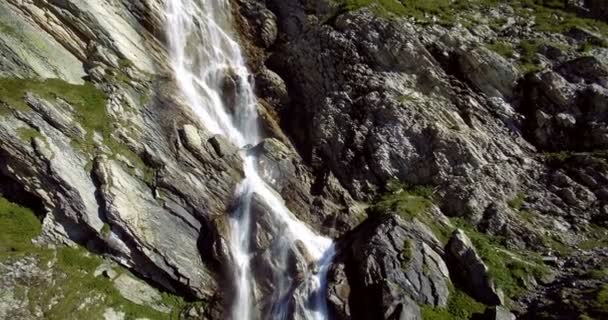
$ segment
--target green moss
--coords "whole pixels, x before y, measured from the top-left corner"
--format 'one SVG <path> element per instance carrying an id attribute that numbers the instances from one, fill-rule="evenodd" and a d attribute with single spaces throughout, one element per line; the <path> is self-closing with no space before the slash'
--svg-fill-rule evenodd
<path id="1" fill-rule="evenodd" d="M 455 288 L 451 288 L 447 306 L 444 308 L 434 307 L 427 305 L 421 305 L 422 317 L 425 320 L 470 320 L 473 314 L 483 313 L 485 309 L 484 305 L 476 301 L 461 290 Z"/>
<path id="2" fill-rule="evenodd" d="M 513 209 L 518 211 L 521 210 L 522 207 L 525 201 L 525 194 L 521 192 L 520 192 L 512 199 L 507 202 L 508 205 Z"/>
<path id="3" fill-rule="evenodd" d="M 18 35 L 17 30 L 13 27 L 3 23 L 4 22 L 0 21 L 0 34 L 8 35 L 14 37 L 15 37 Z"/>
<path id="4" fill-rule="evenodd" d="M 354 10 L 369 6 L 377 13 L 384 16 L 400 16 L 413 17 L 420 23 L 437 23 L 445 25 L 453 25 L 459 18 L 466 27 L 467 24 L 474 25 L 474 21 L 470 21 L 473 14 L 481 10 L 502 2 L 497 0 L 335 0 L 346 10 Z M 555 0 L 511 0 L 508 4 L 514 8 L 518 15 L 535 21 L 534 28 L 538 31 L 559 33 L 567 31 L 574 27 L 582 27 L 600 32 L 604 35 L 608 35 L 608 24 L 602 21 L 580 17 L 565 9 L 563 1 Z M 498 18 L 490 21 L 490 25 L 495 28 L 502 26 L 505 22 L 504 18 Z"/>
<path id="5" fill-rule="evenodd" d="M 38 131 L 32 128 L 28 127 L 22 127 L 17 129 L 17 133 L 22 140 L 28 142 L 29 142 L 34 139 L 32 138 L 43 136 Z"/>
<path id="6" fill-rule="evenodd" d="M 89 82 L 82 85 L 74 85 L 58 79 L 38 80 L 9 78 L 0 78 L 0 100 L 16 108 L 27 111 L 29 108 L 25 103 L 23 99 L 27 91 L 34 93 L 45 99 L 52 100 L 59 98 L 65 100 L 76 108 L 78 119 L 85 128 L 100 132 L 109 131 L 106 111 L 105 107 L 106 101 L 106 95 Z"/>
<path id="7" fill-rule="evenodd" d="M 122 58 L 124 59 L 119 59 L 118 63 L 120 68 L 126 68 L 133 67 L 134 65 L 132 61 L 128 59 Z"/>
<path id="8" fill-rule="evenodd" d="M 378 202 L 370 208 L 370 211 L 375 213 L 396 212 L 404 218 L 409 220 L 410 219 L 418 216 L 423 212 L 429 209 L 432 204 L 433 191 L 432 187 L 419 185 L 413 186 L 404 185 L 395 180 L 388 182 L 386 187 L 389 192 L 380 198 Z"/>
<path id="9" fill-rule="evenodd" d="M 578 49 L 578 51 L 582 53 L 586 53 L 596 48 L 596 45 L 595 45 L 588 41 L 587 41 L 580 45 L 580 46 Z"/>
<path id="10" fill-rule="evenodd" d="M 405 185 L 396 180 L 388 181 L 386 188 L 388 192 L 379 198 L 377 202 L 368 208 L 367 213 L 371 216 L 393 213 L 400 215 L 404 219 L 409 221 L 417 219 L 426 224 L 441 242 L 446 243 L 451 234 L 452 230 L 449 230 L 436 221 L 428 211 L 431 207 L 433 203 L 434 190 L 433 187 L 426 185 Z"/>
<path id="11" fill-rule="evenodd" d="M 111 230 L 111 226 L 108 223 L 104 223 L 104 224 L 100 232 L 102 236 L 106 237 L 110 235 Z"/>
<path id="12" fill-rule="evenodd" d="M 533 224 L 534 223 L 536 222 L 536 215 L 534 212 L 527 210 L 519 210 L 519 215 L 523 220 Z"/>
<path id="13" fill-rule="evenodd" d="M 404 244 L 404 248 L 402 253 L 403 255 L 403 259 L 401 262 L 402 268 L 405 269 L 407 268 L 413 256 L 413 245 L 411 240 L 409 239 L 405 239 Z"/>
<path id="14" fill-rule="evenodd" d="M 569 160 L 574 154 L 571 152 L 565 151 L 561 151 L 559 152 L 547 152 L 543 154 L 547 163 L 560 163 Z"/>
<path id="15" fill-rule="evenodd" d="M 164 299 L 157 302 L 177 310 L 171 314 L 164 314 L 149 307 L 135 304 L 122 297 L 110 279 L 101 276 L 93 277 L 94 270 L 104 261 L 98 256 L 92 255 L 81 248 L 60 248 L 57 252 L 57 261 L 53 269 L 54 279 L 53 283 L 41 282 L 35 290 L 30 289 L 28 295 L 33 307 L 37 305 L 42 308 L 45 319 L 51 320 L 100 318 L 106 308 L 112 308 L 125 313 L 127 319 L 146 318 L 153 320 L 168 319 L 178 319 L 178 312 L 184 304 L 183 299 L 165 293 L 164 296 L 172 296 L 171 299 Z M 55 304 L 49 303 L 55 299 L 59 301 Z M 88 298 L 90 303 L 82 304 Z M 119 272 L 128 272 L 124 270 Z"/>
<path id="16" fill-rule="evenodd" d="M 575 13 L 565 10 L 563 1 L 553 0 L 519 0 L 519 6 L 514 6 L 519 14 L 525 17 L 533 17 L 536 24 L 535 27 L 538 31 L 558 33 L 566 32 L 574 27 L 582 27 L 598 31 L 605 35 L 608 34 L 608 24 L 601 21 L 577 16 Z"/>

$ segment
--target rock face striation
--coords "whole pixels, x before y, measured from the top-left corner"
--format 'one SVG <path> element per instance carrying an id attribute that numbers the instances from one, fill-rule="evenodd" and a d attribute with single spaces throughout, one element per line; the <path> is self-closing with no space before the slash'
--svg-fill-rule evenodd
<path id="1" fill-rule="evenodd" d="M 110 1 L 56 0 L 27 1 L 9 0 L 0 3 L 0 197 L 33 209 L 42 221 L 42 233 L 33 241 L 39 246 L 81 246 L 116 262 L 159 289 L 201 302 L 184 308 L 183 316 L 225 319 L 231 259 L 226 242 L 235 191 L 244 174 L 241 152 L 257 155 L 259 176 L 283 199 L 291 212 L 318 232 L 336 239 L 336 256 L 328 274 L 327 299 L 332 319 L 419 319 L 466 308 L 465 318 L 504 319 L 567 315 L 605 318 L 606 310 L 595 301 L 607 276 L 600 268 L 606 256 L 608 212 L 608 60 L 605 1 L 590 1 L 575 5 L 547 7 L 535 3 L 525 10 L 514 3 L 453 9 L 449 4 L 437 11 L 420 13 L 404 2 L 401 10 L 391 11 L 380 3 L 363 6 L 335 0 L 238 0 L 230 1 L 259 99 L 258 108 L 266 140 L 241 150 L 225 137 L 211 134 L 180 95 L 170 68 L 165 31 L 165 3 L 161 0 Z M 267 250 L 273 242 L 267 207 L 253 195 L 252 210 L 260 222 L 252 227 L 253 273 L 260 279 L 269 271 L 255 267 L 274 262 Z M 0 269 L 23 267 L 39 275 L 31 256 L 6 263 L 0 251 Z M 234 78 L 226 77 L 223 98 L 228 105 L 236 96 Z M 256 289 L 262 306 L 275 289 L 269 282 Z M 494 279 L 491 270 L 502 265 L 513 272 Z M 295 280 L 308 266 L 292 264 L 291 272 Z M 107 317 L 119 318 L 122 311 L 109 309 Z M 0 279 L 11 286 L 17 280 L 7 276 Z M 299 248 L 293 248 L 293 255 L 307 255 Z M 0 296 L 1 316 L 6 300 Z M 542 265 L 543 259 L 556 267 Z"/>

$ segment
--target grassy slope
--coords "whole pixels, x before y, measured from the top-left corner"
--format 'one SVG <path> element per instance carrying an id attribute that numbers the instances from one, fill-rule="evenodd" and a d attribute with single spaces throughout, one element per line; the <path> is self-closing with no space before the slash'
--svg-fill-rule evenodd
<path id="1" fill-rule="evenodd" d="M 40 278 L 34 278 L 34 283 L 18 284 L 15 290 L 17 294 L 27 295 L 29 306 L 32 311 L 38 308 L 43 311 L 44 318 L 49 320 L 80 319 L 101 319 L 106 308 L 111 307 L 126 314 L 126 319 L 132 319 L 145 317 L 152 320 L 161 319 L 178 319 L 178 313 L 186 304 L 181 298 L 167 293 L 161 293 L 163 299 L 157 303 L 171 307 L 174 311 L 170 314 L 161 313 L 151 308 L 134 304 L 122 297 L 109 279 L 102 276 L 94 277 L 93 272 L 104 260 L 100 257 L 92 255 L 82 248 L 71 248 L 65 247 L 56 249 L 44 248 L 33 245 L 31 240 L 41 232 L 41 223 L 31 210 L 11 202 L 0 196 L 0 256 L 0 263 L 8 264 L 26 256 L 35 258 L 40 269 L 52 272 L 52 279 Z M 116 268 L 120 273 L 129 272 L 123 269 Z M 83 304 L 88 298 L 93 303 Z M 59 299 L 55 305 L 50 302 Z"/>

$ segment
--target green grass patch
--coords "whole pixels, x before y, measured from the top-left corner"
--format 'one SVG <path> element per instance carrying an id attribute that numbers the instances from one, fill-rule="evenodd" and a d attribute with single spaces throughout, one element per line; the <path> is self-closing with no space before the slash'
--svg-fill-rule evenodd
<path id="1" fill-rule="evenodd" d="M 593 302 L 593 308 L 594 312 L 602 315 L 603 316 L 608 316 L 608 284 L 604 284 L 599 290 L 596 295 L 596 297 L 594 301 Z"/>
<path id="2" fill-rule="evenodd" d="M 604 268 L 600 269 L 593 269 L 586 273 L 586 277 L 590 279 L 599 280 L 608 277 L 608 268 Z"/>
<path id="3" fill-rule="evenodd" d="M 62 99 L 66 101 L 76 108 L 78 120 L 85 128 L 92 131 L 105 132 L 110 131 L 108 118 L 105 106 L 106 104 L 106 96 L 91 83 L 86 83 L 82 85 L 74 85 L 58 79 L 37 80 L 10 78 L 0 78 L 0 100 L 18 109 L 26 111 L 30 109 L 24 101 L 26 92 L 31 92 L 36 94 L 45 99 L 52 101 L 58 99 Z"/>
<path id="4" fill-rule="evenodd" d="M 507 202 L 508 205 L 513 209 L 517 211 L 521 210 L 522 207 L 525 201 L 525 194 L 521 192 L 520 192 L 512 199 Z"/>
<path id="5" fill-rule="evenodd" d="M 0 22 L 0 34 L 8 35 L 13 37 L 17 37 L 18 35 L 17 29 L 12 26 L 8 25 L 1 21 Z"/>
<path id="6" fill-rule="evenodd" d="M 45 319 L 53 320 L 74 319 L 95 319 L 100 318 L 106 308 L 110 307 L 117 311 L 124 311 L 126 319 L 146 318 L 152 320 L 179 319 L 179 310 L 186 304 L 181 298 L 167 293 L 163 293 L 163 298 L 156 302 L 160 304 L 164 304 L 175 311 L 170 314 L 166 314 L 155 310 L 148 306 L 144 306 L 133 303 L 123 298 L 113 284 L 112 280 L 102 276 L 94 277 L 93 272 L 104 260 L 98 256 L 93 255 L 81 248 L 66 248 L 57 249 L 57 261 L 53 270 L 54 278 L 59 280 L 52 283 L 42 282 L 38 288 L 30 288 L 28 296 L 32 302 L 42 308 Z M 92 299 L 93 303 L 82 304 L 87 297 Z M 54 305 L 50 303 L 52 299 L 59 299 L 58 303 Z M 121 273 L 128 271 L 118 268 Z"/>
<path id="7" fill-rule="evenodd" d="M 589 231 L 586 233 L 587 239 L 578 243 L 577 246 L 581 249 L 586 250 L 590 250 L 603 247 L 608 247 L 608 230 L 600 226 L 591 224 L 589 228 Z"/>
<path id="8" fill-rule="evenodd" d="M 579 17 L 575 13 L 565 10 L 563 1 L 555 0 L 520 0 L 518 5 L 514 7 L 519 14 L 525 17 L 534 17 L 536 25 L 535 28 L 539 31 L 557 33 L 565 32 L 574 27 L 581 27 L 596 30 L 604 35 L 608 34 L 608 24 L 602 21 L 588 18 Z M 531 11 L 525 10 L 530 8 Z"/>
<path id="9" fill-rule="evenodd" d="M 570 159 L 573 157 L 574 153 L 567 151 L 562 151 L 558 152 L 547 152 L 543 154 L 546 162 L 551 163 L 561 163 Z"/>
<path id="10" fill-rule="evenodd" d="M 415 218 L 426 224 L 433 232 L 438 239 L 443 243 L 447 243 L 452 231 L 445 228 L 436 221 L 428 211 L 431 207 L 433 203 L 434 191 L 432 186 L 424 185 L 405 185 L 396 180 L 388 181 L 386 188 L 388 192 L 381 196 L 373 205 L 368 208 L 367 212 L 369 216 L 374 216 L 393 213 L 400 215 L 405 220 L 410 221 Z"/>
<path id="11" fill-rule="evenodd" d="M 111 227 L 108 223 L 104 223 L 104 224 L 100 232 L 102 236 L 106 237 L 110 235 L 111 231 Z"/>
<path id="12" fill-rule="evenodd" d="M 461 290 L 453 287 L 450 289 L 450 293 L 447 306 L 444 308 L 435 307 L 428 305 L 421 305 L 422 317 L 425 320 L 470 320 L 473 314 L 484 313 L 485 307 L 483 304 L 478 302 Z"/>
<path id="13" fill-rule="evenodd" d="M 572 253 L 573 249 L 570 245 L 568 245 L 561 240 L 558 236 L 554 235 L 547 235 L 549 236 L 544 236 L 542 239 L 544 245 L 554 250 L 562 255 L 568 255 Z"/>
<path id="14" fill-rule="evenodd" d="M 0 196 L 0 259 L 4 259 L 8 257 L 21 256 L 28 252 L 37 251 L 37 248 L 32 244 L 31 240 L 40 234 L 42 225 L 32 210 L 11 202 Z"/>
<path id="15" fill-rule="evenodd" d="M 421 23 L 438 23 L 444 25 L 453 25 L 458 13 L 473 8 L 473 4 L 481 0 L 476 1 L 464 0 L 336 0 L 342 5 L 345 10 L 354 10 L 366 7 L 370 7 L 378 14 L 385 16 L 391 15 L 412 17 Z M 483 0 L 485 3 L 493 0 Z"/>
<path id="16" fill-rule="evenodd" d="M 400 16 L 413 17 L 420 23 L 437 23 L 450 26 L 460 17 L 463 24 L 468 25 L 467 20 L 472 26 L 474 22 L 468 21 L 471 15 L 483 9 L 489 8 L 503 2 L 496 0 L 334 0 L 346 10 L 356 10 L 367 6 L 382 16 Z M 564 7 L 563 1 L 557 0 L 511 0 L 508 4 L 515 9 L 517 15 L 534 20 L 536 31 L 544 32 L 563 33 L 574 27 L 581 27 L 597 31 L 604 35 L 608 35 L 608 24 L 602 21 L 578 16 Z M 500 27 L 506 22 L 502 17 L 489 22 L 491 27 Z"/>
<path id="17" fill-rule="evenodd" d="M 500 237 L 491 237 L 485 234 L 478 232 L 461 220 L 457 219 L 453 219 L 454 223 L 464 230 L 474 244 L 478 254 L 488 266 L 490 275 L 496 283 L 503 291 L 507 297 L 515 298 L 526 290 L 526 285 L 528 276 L 532 276 L 538 280 L 549 273 L 549 268 L 542 261 L 541 257 L 537 254 L 530 252 L 521 251 L 516 254 L 507 250 L 503 244 L 505 240 Z"/>
<path id="18" fill-rule="evenodd" d="M 33 128 L 27 127 L 22 127 L 17 129 L 17 133 L 22 140 L 26 142 L 30 142 L 36 137 L 41 137 L 42 135 L 38 131 Z"/>
<path id="19" fill-rule="evenodd" d="M 489 49 L 497 53 L 506 58 L 510 58 L 514 57 L 515 50 L 512 44 L 502 41 L 495 41 L 487 45 L 488 49 Z"/>

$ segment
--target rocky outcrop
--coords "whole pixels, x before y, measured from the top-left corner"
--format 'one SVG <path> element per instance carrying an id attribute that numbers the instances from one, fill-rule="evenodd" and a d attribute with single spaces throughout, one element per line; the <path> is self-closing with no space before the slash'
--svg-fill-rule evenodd
<path id="1" fill-rule="evenodd" d="M 405 183 L 437 185 L 444 211 L 451 215 L 460 215 L 465 211 L 478 218 L 491 202 L 513 192 L 519 187 L 514 181 L 528 178 L 535 164 L 526 154 L 531 146 L 507 130 L 505 123 L 494 116 L 496 106 L 453 79 L 419 40 L 416 28 L 411 24 L 378 19 L 371 12 L 364 10 L 339 14 L 330 20 L 311 19 L 304 9 L 290 2 L 272 1 L 268 5 L 277 15 L 283 38 L 266 64 L 284 79 L 298 79 L 286 82 L 292 103 L 281 112 L 282 123 L 307 161 L 318 175 L 333 174 L 357 200 L 368 200 L 383 189 L 388 180 L 396 178 Z M 517 73 L 507 64 L 504 70 L 488 69 L 476 82 L 498 87 L 499 95 L 509 95 Z M 330 16 L 337 11 L 326 1 L 307 1 L 317 17 Z M 474 62 L 493 68 L 501 68 L 502 58 L 483 50 L 485 62 Z"/>
<path id="2" fill-rule="evenodd" d="M 405 222 L 396 216 L 388 215 L 367 220 L 338 242 L 339 254 L 330 272 L 329 280 L 328 299 L 332 311 L 338 319 L 421 319 L 418 304 L 426 304 L 434 306 L 445 307 L 448 299 L 450 282 L 448 270 L 442 258 L 442 250 L 439 242 L 428 228 L 418 221 Z"/>
<path id="3" fill-rule="evenodd" d="M 608 148 L 608 122 L 606 104 L 608 97 L 608 68 L 593 57 L 583 57 L 561 64 L 553 70 L 536 73 L 528 77 L 523 85 L 525 100 L 522 105 L 522 111 L 528 114 L 528 126 L 536 144 L 541 148 L 552 151 L 568 150 L 583 151 Z"/>
<path id="4" fill-rule="evenodd" d="M 324 184 L 325 190 L 314 191 L 314 181 L 310 171 L 304 164 L 300 156 L 294 151 L 276 139 L 270 137 L 248 151 L 251 155 L 256 155 L 257 161 L 257 169 L 262 179 L 283 197 L 288 208 L 301 220 L 306 222 L 331 235 L 339 235 L 349 230 L 358 223 L 356 217 L 348 209 L 354 206 L 354 201 L 347 191 L 337 183 L 332 184 L 328 182 Z"/>

